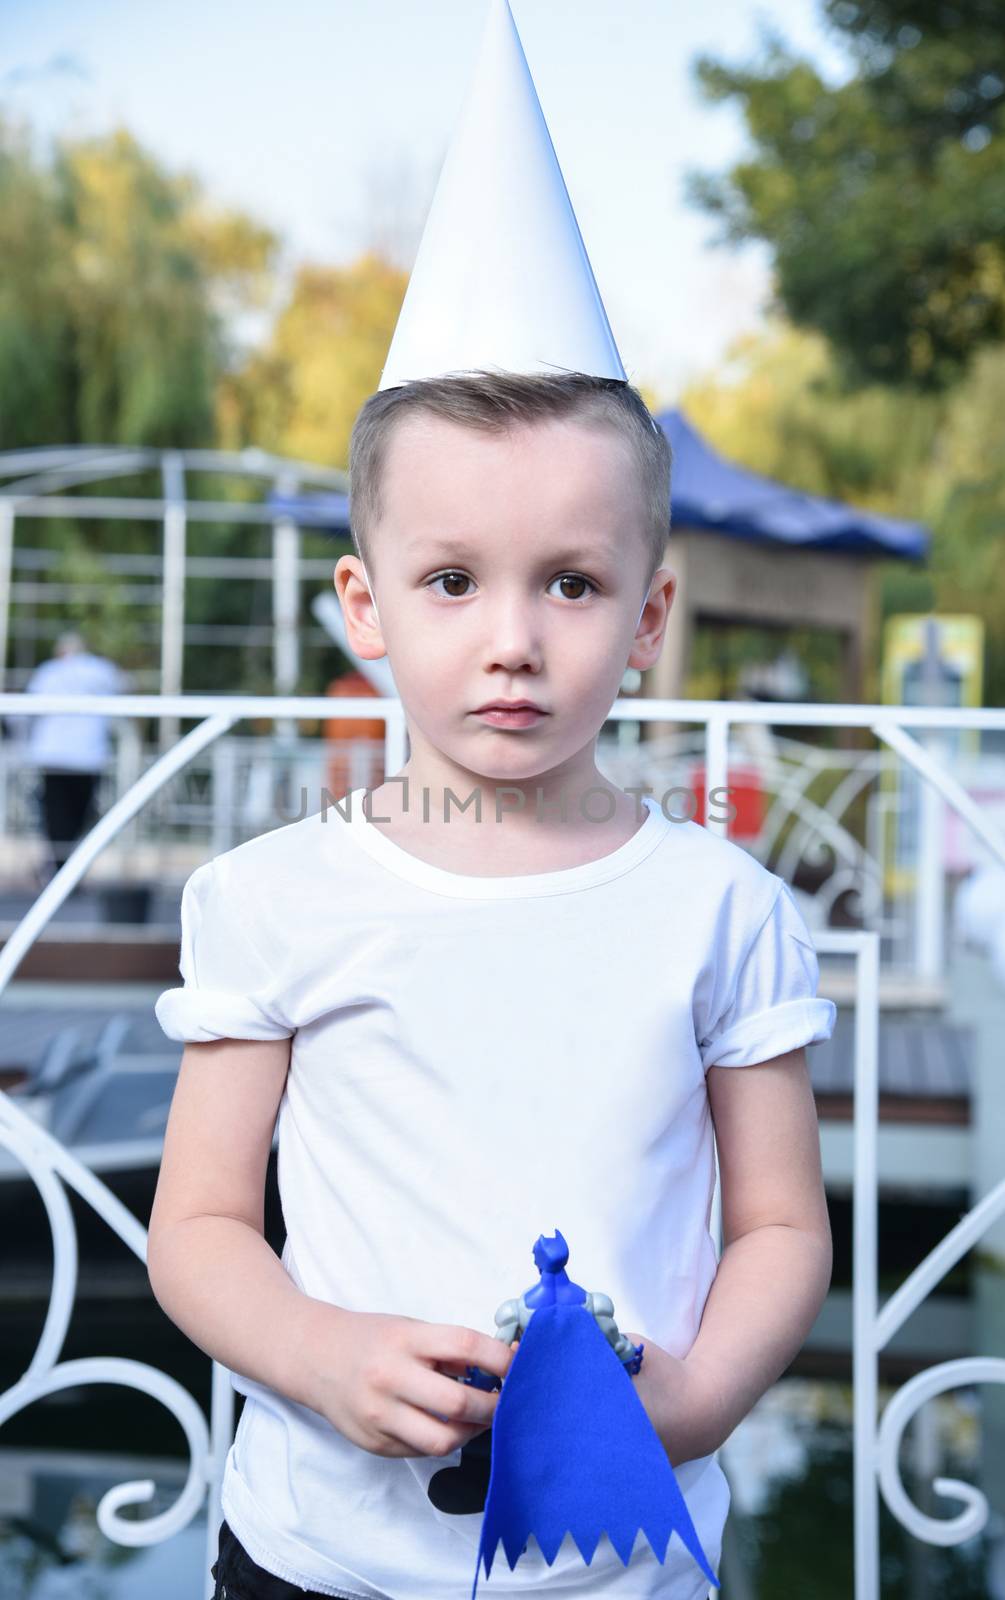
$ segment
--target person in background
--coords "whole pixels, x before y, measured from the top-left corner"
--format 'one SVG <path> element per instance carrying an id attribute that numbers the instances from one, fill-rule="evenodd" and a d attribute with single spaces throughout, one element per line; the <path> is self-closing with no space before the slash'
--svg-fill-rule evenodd
<path id="1" fill-rule="evenodd" d="M 97 787 L 111 752 L 107 716 L 99 714 L 61 713 L 31 717 L 25 739 L 25 760 L 39 772 L 38 796 L 43 830 L 49 845 L 49 858 L 40 875 L 45 881 L 61 868 L 75 846 L 95 820 Z M 38 666 L 28 679 L 24 692 L 60 695 L 108 695 L 125 691 L 130 686 L 128 676 L 111 660 L 92 652 L 79 632 L 67 632 L 57 637 L 52 658 Z"/>

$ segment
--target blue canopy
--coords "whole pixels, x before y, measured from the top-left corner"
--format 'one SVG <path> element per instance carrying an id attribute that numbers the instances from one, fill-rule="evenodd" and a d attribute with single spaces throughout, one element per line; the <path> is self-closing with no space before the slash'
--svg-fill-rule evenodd
<path id="1" fill-rule="evenodd" d="M 284 495 L 273 491 L 267 502 L 269 510 L 277 517 L 287 517 L 300 526 L 348 535 L 350 530 L 349 513 L 349 496 L 335 492 L 298 495 Z"/>
<path id="2" fill-rule="evenodd" d="M 921 560 L 927 555 L 931 535 L 922 525 L 894 520 L 802 492 L 725 461 L 715 453 L 678 410 L 668 410 L 655 418 L 669 440 L 673 452 L 672 491 L 672 523 L 674 527 L 704 529 L 754 541 L 872 553 L 879 556 Z M 347 495 L 335 493 L 286 496 L 275 493 L 267 502 L 274 515 L 291 517 L 300 526 L 325 529 L 338 534 L 349 534 L 349 501 Z"/>
<path id="3" fill-rule="evenodd" d="M 704 441 L 679 410 L 668 410 L 655 418 L 670 442 L 673 454 L 672 485 L 672 527 L 709 530 L 753 541 L 872 553 L 880 556 L 919 560 L 927 555 L 931 535 L 923 525 L 895 520 L 796 490 L 724 460 Z"/>

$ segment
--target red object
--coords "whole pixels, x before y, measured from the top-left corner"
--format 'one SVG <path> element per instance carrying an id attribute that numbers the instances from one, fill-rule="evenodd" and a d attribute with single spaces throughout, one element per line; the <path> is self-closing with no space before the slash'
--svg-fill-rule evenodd
<path id="1" fill-rule="evenodd" d="M 730 807 L 735 808 L 735 815 L 727 826 L 728 837 L 735 840 L 754 839 L 761 833 L 765 812 L 765 796 L 757 768 L 732 764 L 729 769 L 726 795 L 717 794 L 713 797 L 712 806 L 714 817 L 719 818 L 727 815 Z M 694 798 L 691 802 L 683 792 L 671 795 L 667 803 L 671 812 L 682 817 L 686 815 L 690 804 L 695 806 L 693 821 L 705 825 L 706 787 L 705 767 L 701 765 L 691 770 L 690 783 Z"/>
<path id="2" fill-rule="evenodd" d="M 348 790 L 351 781 L 350 774 L 349 747 L 354 741 L 384 741 L 386 724 L 382 718 L 332 717 L 325 720 L 323 727 L 324 738 L 334 746 L 328 761 L 327 774 L 327 788 L 333 798 L 341 798 Z M 378 692 L 364 675 L 357 670 L 351 670 L 327 685 L 325 694 L 334 697 L 380 697 Z M 368 787 L 376 787 L 383 782 L 383 759 L 379 763 L 380 770 L 372 773 L 368 783 Z"/>

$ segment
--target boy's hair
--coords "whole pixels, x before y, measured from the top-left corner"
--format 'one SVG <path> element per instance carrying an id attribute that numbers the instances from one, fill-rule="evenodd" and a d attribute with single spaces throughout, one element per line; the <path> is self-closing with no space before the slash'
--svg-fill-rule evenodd
<path id="1" fill-rule="evenodd" d="M 396 423 L 412 413 L 431 414 L 458 425 L 495 433 L 514 425 L 550 419 L 571 419 L 592 425 L 607 425 L 620 433 L 634 451 L 646 510 L 645 528 L 649 558 L 646 586 L 662 562 L 669 533 L 671 448 L 665 435 L 655 424 L 639 392 L 626 382 L 578 373 L 528 375 L 482 371 L 414 381 L 371 394 L 357 416 L 350 440 L 350 527 L 356 551 L 373 574 L 372 531 L 381 514 L 380 483 L 388 446 Z"/>

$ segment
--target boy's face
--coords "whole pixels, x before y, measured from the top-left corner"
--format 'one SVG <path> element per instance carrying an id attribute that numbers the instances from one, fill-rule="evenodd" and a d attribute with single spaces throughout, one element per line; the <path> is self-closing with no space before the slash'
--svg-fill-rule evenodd
<path id="1" fill-rule="evenodd" d="M 366 659 L 387 652 L 408 721 L 413 756 L 427 771 L 436 766 L 451 781 L 443 762 L 504 783 L 560 771 L 581 776 L 592 770 L 594 741 L 620 689 L 626 664 L 648 667 L 657 658 L 676 581 L 665 567 L 656 574 L 646 615 L 636 624 L 644 597 L 648 555 L 642 496 L 631 446 L 610 428 L 564 420 L 517 426 L 504 433 L 485 433 L 418 413 L 401 421 L 388 444 L 381 487 L 382 517 L 372 536 L 373 562 L 367 561 L 380 613 L 374 625 L 357 557 L 342 557 L 335 576 L 353 647 Z M 487 701 L 530 699 L 544 712 L 524 726 L 504 726 L 479 712 Z"/>

